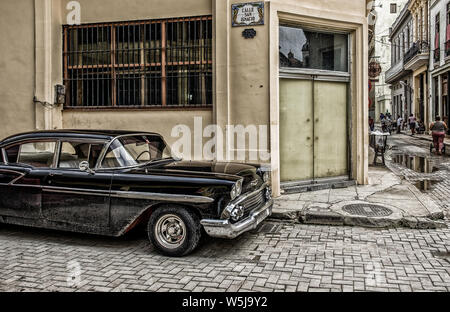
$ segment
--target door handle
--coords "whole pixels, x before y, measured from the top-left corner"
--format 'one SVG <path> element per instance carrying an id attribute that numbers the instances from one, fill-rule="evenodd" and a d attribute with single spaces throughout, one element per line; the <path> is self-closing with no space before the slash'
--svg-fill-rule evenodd
<path id="1" fill-rule="evenodd" d="M 307 140 L 310 140 L 312 138 L 308 137 L 307 136 Z"/>
<path id="2" fill-rule="evenodd" d="M 63 173 L 53 172 L 49 174 L 50 177 L 63 176 L 63 174 L 61 174 Z"/>
<path id="3" fill-rule="evenodd" d="M 310 121 L 309 117 L 306 121 L 306 122 L 310 122 Z"/>

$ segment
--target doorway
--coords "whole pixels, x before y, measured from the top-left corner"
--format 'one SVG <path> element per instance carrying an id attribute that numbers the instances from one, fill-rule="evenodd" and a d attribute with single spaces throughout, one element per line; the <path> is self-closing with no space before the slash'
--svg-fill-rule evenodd
<path id="1" fill-rule="evenodd" d="M 280 78 L 280 166 L 281 182 L 313 181 L 339 177 L 348 177 L 349 173 L 348 158 L 348 110 L 347 106 L 348 100 L 348 83 L 344 81 L 334 81 L 313 75 L 293 78 Z"/>

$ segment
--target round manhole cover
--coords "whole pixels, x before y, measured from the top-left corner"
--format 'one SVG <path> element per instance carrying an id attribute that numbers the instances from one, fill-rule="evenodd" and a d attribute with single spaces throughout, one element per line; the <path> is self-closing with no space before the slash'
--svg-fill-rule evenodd
<path id="1" fill-rule="evenodd" d="M 367 204 L 359 203 L 357 204 L 350 204 L 343 207 L 342 210 L 350 214 L 354 215 L 358 215 L 370 217 L 382 217 L 391 215 L 393 212 L 392 210 L 383 206 L 371 204 Z"/>

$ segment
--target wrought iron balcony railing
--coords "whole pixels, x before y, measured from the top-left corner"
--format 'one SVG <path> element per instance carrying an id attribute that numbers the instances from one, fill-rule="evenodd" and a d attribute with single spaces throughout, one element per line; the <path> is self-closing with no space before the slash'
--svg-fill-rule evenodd
<path id="1" fill-rule="evenodd" d="M 404 63 L 406 63 L 409 61 L 418 54 L 427 53 L 429 52 L 429 43 L 425 41 L 418 41 L 413 44 L 413 46 L 405 53 L 404 58 Z"/>

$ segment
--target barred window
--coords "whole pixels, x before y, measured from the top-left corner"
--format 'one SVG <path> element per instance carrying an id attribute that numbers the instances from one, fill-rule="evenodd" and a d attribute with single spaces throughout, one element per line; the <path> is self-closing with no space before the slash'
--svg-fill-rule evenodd
<path id="1" fill-rule="evenodd" d="M 142 21 L 73 25 L 63 27 L 64 47 L 63 57 L 64 65 L 64 83 L 66 87 L 66 108 L 161 108 L 212 107 L 212 16 L 207 16 Z"/>

